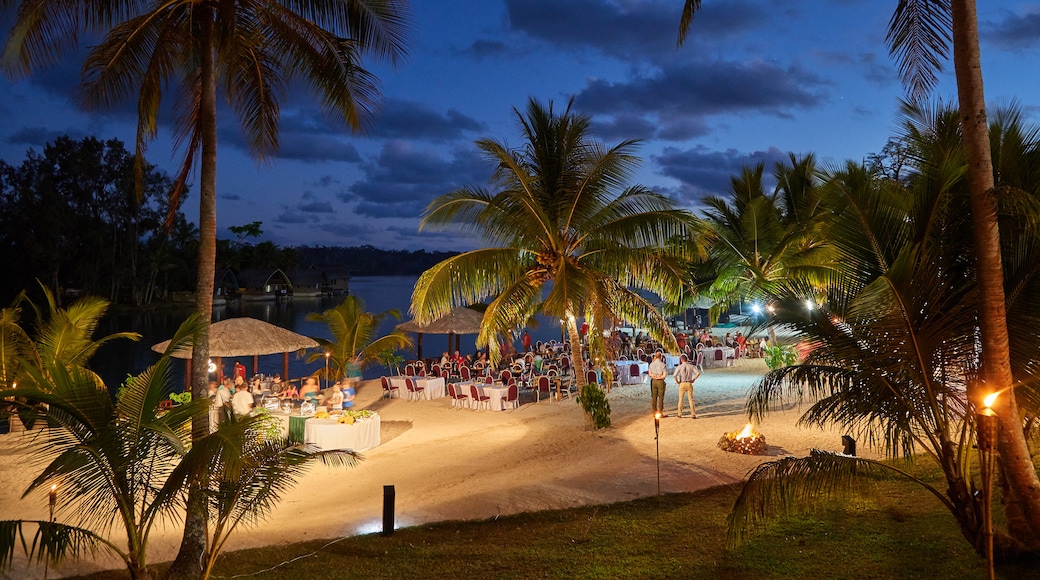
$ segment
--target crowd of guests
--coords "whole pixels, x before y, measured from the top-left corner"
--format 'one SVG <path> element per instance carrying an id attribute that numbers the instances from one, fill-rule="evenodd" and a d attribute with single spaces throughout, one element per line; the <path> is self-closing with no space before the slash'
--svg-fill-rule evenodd
<path id="1" fill-rule="evenodd" d="M 246 415 L 252 412 L 258 399 L 274 397 L 280 401 L 290 401 L 295 408 L 307 401 L 325 406 L 330 410 L 342 410 L 352 408 L 356 393 L 353 382 L 342 379 L 327 389 L 321 389 L 317 378 L 313 376 L 305 378 L 300 387 L 283 381 L 277 373 L 268 379 L 259 375 L 246 382 L 243 365 L 236 363 L 233 375 L 209 382 L 209 396 L 211 400 L 211 428 L 215 428 L 226 407 L 236 415 Z"/>

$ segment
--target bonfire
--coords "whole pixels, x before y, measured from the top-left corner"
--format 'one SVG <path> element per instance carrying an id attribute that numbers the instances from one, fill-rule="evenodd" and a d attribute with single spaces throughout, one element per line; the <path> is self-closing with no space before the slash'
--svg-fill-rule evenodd
<path id="1" fill-rule="evenodd" d="M 736 432 L 731 432 L 725 433 L 718 443 L 718 447 L 725 451 L 737 453 L 755 455 L 764 454 L 768 448 L 764 435 L 758 433 L 753 430 L 751 423 L 747 423 L 742 431 Z"/>

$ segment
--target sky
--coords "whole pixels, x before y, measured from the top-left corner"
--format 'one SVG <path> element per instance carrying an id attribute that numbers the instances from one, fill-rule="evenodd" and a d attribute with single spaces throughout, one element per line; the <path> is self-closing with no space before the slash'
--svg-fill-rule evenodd
<path id="1" fill-rule="evenodd" d="M 731 178 L 745 166 L 764 162 L 768 171 L 787 155 L 813 153 L 824 168 L 876 154 L 897 130 L 899 101 L 905 95 L 883 39 L 896 0 L 812 0 L 779 3 L 762 0 L 704 0 L 684 47 L 675 47 L 683 0 L 412 0 L 408 57 L 396 66 L 365 62 L 380 79 L 383 98 L 380 112 L 365 133 L 358 136 L 326 120 L 306 91 L 293 88 L 282 102 L 279 155 L 260 165 L 250 156 L 235 117 L 225 107 L 218 111 L 218 237 L 234 238 L 225 228 L 262 220 L 263 238 L 281 245 L 372 246 L 389 249 L 464 250 L 480 246 L 480 240 L 449 231 L 418 231 L 419 217 L 432 199 L 464 186 L 486 186 L 493 170 L 473 142 L 487 137 L 514 147 L 521 145 L 515 109 L 523 111 L 530 97 L 563 108 L 572 97 L 575 111 L 592 116 L 594 138 L 607 146 L 637 138 L 643 163 L 633 181 L 671 197 L 678 206 L 697 211 L 704 196 L 725 194 Z M 0 78 L 0 158 L 15 165 L 59 136 L 117 138 L 133 148 L 136 120 L 133 101 L 102 111 L 87 111 L 76 103 L 81 59 L 73 57 L 22 80 Z M 1040 125 L 1040 1 L 978 1 L 983 72 L 987 100 L 992 106 L 1016 101 L 1029 122 Z M 147 160 L 174 176 L 180 153 L 171 149 L 169 124 L 161 124 Z M 956 101 L 952 64 L 948 61 L 934 94 L 937 99 Z M 183 209 L 190 222 L 198 221 L 197 174 Z"/>

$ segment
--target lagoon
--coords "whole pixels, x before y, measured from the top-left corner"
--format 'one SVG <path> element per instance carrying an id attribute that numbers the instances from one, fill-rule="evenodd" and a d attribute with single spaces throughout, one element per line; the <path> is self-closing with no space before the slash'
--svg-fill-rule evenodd
<path id="1" fill-rule="evenodd" d="M 139 342 L 115 341 L 102 347 L 92 360 L 91 367 L 100 374 L 110 389 L 115 389 L 130 374 L 138 374 L 156 361 L 159 355 L 151 350 L 151 346 L 170 338 L 178 326 L 191 312 L 190 306 L 182 309 L 165 309 L 147 312 L 109 313 L 102 322 L 96 336 L 123 331 L 135 331 L 143 336 Z M 241 316 L 257 318 L 310 337 L 332 338 L 324 323 L 305 321 L 307 314 L 332 308 L 342 301 L 342 297 L 319 298 L 297 298 L 284 302 L 245 302 L 214 307 L 213 322 Z M 362 299 L 366 310 L 375 313 L 398 308 L 402 317 L 400 321 L 391 318 L 385 321 L 379 330 L 379 335 L 389 333 L 398 322 L 409 319 L 408 310 L 417 276 L 372 276 L 350 278 L 350 293 Z M 306 364 L 303 357 L 289 354 L 290 376 L 294 378 L 311 374 L 322 366 L 322 361 Z M 446 335 L 423 335 L 423 356 L 437 356 L 448 348 Z M 532 340 L 560 339 L 560 325 L 544 318 L 539 328 L 531 329 Z M 277 354 L 259 358 L 259 372 L 267 374 L 281 372 L 282 357 Z M 474 352 L 476 335 L 464 335 L 460 341 L 463 352 Z M 174 364 L 173 385 L 184 385 L 184 364 Z M 364 370 L 363 378 L 375 378 L 387 372 L 385 368 L 376 365 Z M 236 359 L 224 359 L 225 373 L 229 373 Z M 252 357 L 238 359 L 250 370 Z M 414 350 L 403 354 L 407 358 L 415 358 Z"/>

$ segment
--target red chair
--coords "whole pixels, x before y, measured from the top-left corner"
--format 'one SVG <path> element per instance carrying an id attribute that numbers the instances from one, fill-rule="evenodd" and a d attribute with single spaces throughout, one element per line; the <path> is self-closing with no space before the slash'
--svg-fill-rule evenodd
<path id="1" fill-rule="evenodd" d="M 535 392 L 537 397 L 536 400 L 540 402 L 540 397 L 543 393 L 547 395 L 547 397 L 551 397 L 552 393 L 552 388 L 549 376 L 539 376 L 537 379 Z"/>
<path id="2" fill-rule="evenodd" d="M 503 370 L 500 374 L 500 379 L 503 384 L 507 384 L 512 377 L 511 371 L 507 370 Z"/>
<path id="3" fill-rule="evenodd" d="M 415 366 L 412 364 L 407 364 L 405 367 L 404 371 L 404 375 L 407 376 L 416 376 L 415 370 Z"/>
<path id="4" fill-rule="evenodd" d="M 474 405 L 478 408 L 483 405 L 486 405 L 490 410 L 490 396 L 481 394 L 481 392 L 476 385 L 470 385 L 470 399 Z"/>
<path id="5" fill-rule="evenodd" d="M 724 353 L 722 348 L 714 348 L 714 356 L 715 366 L 721 366 L 724 360 Z"/>
<path id="6" fill-rule="evenodd" d="M 514 383 L 509 386 L 505 398 L 503 398 L 502 403 L 503 408 L 508 405 L 517 410 L 519 406 L 519 391 L 518 386 Z"/>
<path id="7" fill-rule="evenodd" d="M 431 367 L 432 374 L 435 376 L 439 376 L 440 374 L 441 368 L 439 364 L 432 364 Z"/>
<path id="8" fill-rule="evenodd" d="M 397 393 L 397 397 L 400 398 L 400 392 L 399 387 L 392 385 L 389 379 L 385 376 L 381 376 L 380 379 L 383 391 L 384 396 L 388 398 L 393 398 L 395 393 Z"/>
<path id="9" fill-rule="evenodd" d="M 461 386 L 454 384 L 448 384 L 448 393 L 452 400 L 452 406 L 457 409 L 461 407 L 464 402 L 468 405 L 469 396 L 461 392 Z"/>
<path id="10" fill-rule="evenodd" d="M 461 380 L 466 381 L 471 381 L 471 375 L 470 368 L 466 366 L 460 366 L 459 371 Z"/>
<path id="11" fill-rule="evenodd" d="M 406 383 L 406 387 L 409 393 L 409 400 L 417 400 L 423 396 L 424 387 L 417 386 L 415 382 L 410 376 L 405 379 Z"/>

